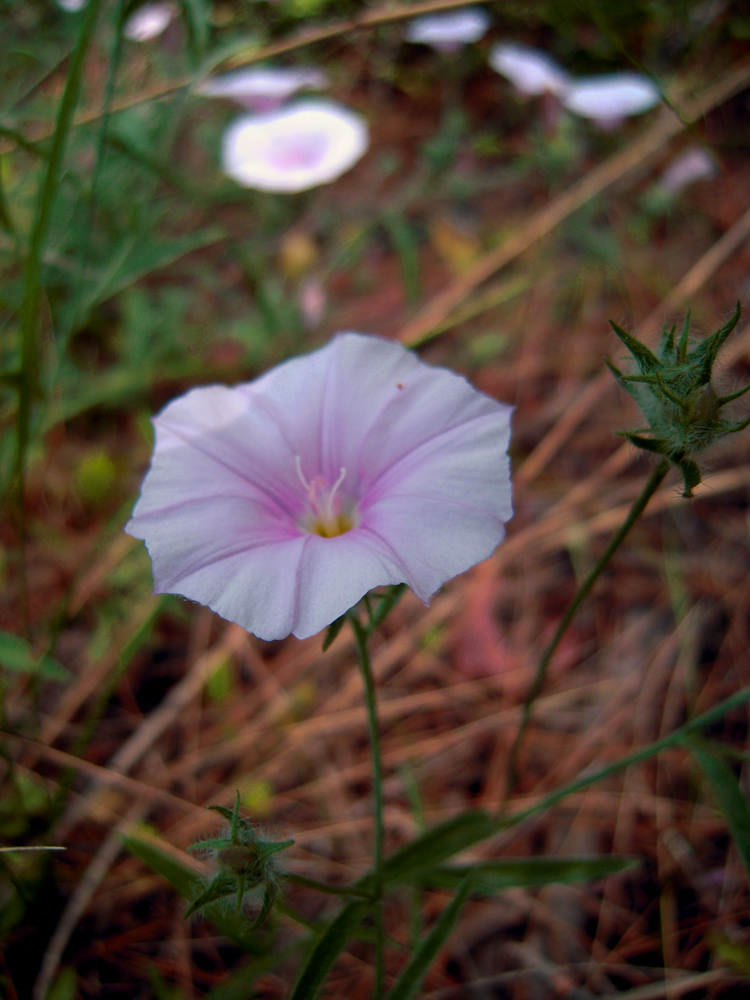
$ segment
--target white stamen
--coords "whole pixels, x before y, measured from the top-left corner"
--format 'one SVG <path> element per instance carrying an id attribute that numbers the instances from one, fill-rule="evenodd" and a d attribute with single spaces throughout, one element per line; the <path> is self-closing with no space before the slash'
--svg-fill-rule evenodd
<path id="1" fill-rule="evenodd" d="M 301 463 L 301 456 L 297 455 L 295 457 L 295 462 L 298 476 L 301 482 L 305 489 L 309 493 L 311 488 L 311 484 L 307 481 L 302 470 Z"/>

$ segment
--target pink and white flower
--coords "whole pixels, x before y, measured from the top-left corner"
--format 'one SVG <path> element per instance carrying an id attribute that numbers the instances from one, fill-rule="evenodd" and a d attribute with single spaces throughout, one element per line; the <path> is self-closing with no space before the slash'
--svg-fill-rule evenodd
<path id="1" fill-rule="evenodd" d="M 175 16 L 176 11 L 172 3 L 166 2 L 156 2 L 152 3 L 146 3 L 138 7 L 125 23 L 122 33 L 131 40 L 141 42 L 150 41 L 163 33 Z"/>
<path id="2" fill-rule="evenodd" d="M 514 43 L 501 43 L 494 46 L 490 52 L 489 61 L 493 69 L 510 81 L 519 92 L 527 96 L 535 96 L 547 93 L 558 95 L 572 83 L 570 76 L 550 57 L 537 49 Z"/>
<path id="3" fill-rule="evenodd" d="M 228 98 L 243 106 L 255 111 L 262 112 L 269 111 L 279 107 L 297 92 L 304 89 L 320 90 L 326 87 L 329 82 L 327 75 L 317 68 L 274 67 L 243 69 L 205 80 L 196 91 L 205 96 Z"/>
<path id="4" fill-rule="evenodd" d="M 676 195 L 686 187 L 699 180 L 710 179 L 716 176 L 719 171 L 715 161 L 705 148 L 694 144 L 677 156 L 664 171 L 660 179 L 660 187 L 671 195 Z"/>
<path id="5" fill-rule="evenodd" d="M 561 101 L 568 110 L 583 117 L 591 118 L 602 128 L 614 128 L 625 118 L 648 111 L 660 101 L 660 92 L 656 85 L 647 77 L 631 72 L 609 74 L 580 78 L 572 82 L 560 94 Z"/>
<path id="6" fill-rule="evenodd" d="M 202 603 L 264 639 L 313 636 L 345 612 L 372 588 L 406 582 L 424 603 L 447 580 L 489 556 L 504 537 L 504 524 L 512 515 L 508 446 L 511 408 L 475 390 L 464 378 L 443 368 L 430 367 L 394 341 L 344 332 L 319 351 L 285 362 L 251 383 L 196 388 L 170 403 L 155 419 L 155 450 L 127 531 L 146 542 L 152 560 L 156 591 L 179 594 Z"/>
<path id="7" fill-rule="evenodd" d="M 309 99 L 295 104 L 283 110 L 266 114 L 243 116 L 230 125 L 223 137 L 222 164 L 224 172 L 242 185 L 266 191 L 288 193 L 301 191 L 336 179 L 358 161 L 367 149 L 369 141 L 366 123 L 358 114 L 333 102 L 320 99 Z"/>
<path id="8" fill-rule="evenodd" d="M 442 52 L 448 53 L 457 51 L 466 44 L 475 42 L 482 38 L 488 29 L 490 22 L 489 16 L 482 7 L 468 7 L 447 13 L 422 16 L 411 21 L 407 26 L 405 36 L 408 41 L 428 45 Z"/>

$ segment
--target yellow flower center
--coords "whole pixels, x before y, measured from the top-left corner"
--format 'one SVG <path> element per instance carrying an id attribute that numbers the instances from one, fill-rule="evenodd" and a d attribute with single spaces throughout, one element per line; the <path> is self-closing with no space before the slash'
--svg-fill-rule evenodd
<path id="1" fill-rule="evenodd" d="M 339 490 L 346 476 L 346 470 L 342 467 L 338 478 L 331 488 L 322 475 L 308 481 L 302 471 L 300 455 L 295 457 L 298 476 L 306 491 L 309 509 L 300 521 L 300 527 L 307 532 L 316 534 L 324 538 L 333 538 L 352 530 L 358 523 L 354 509 L 342 502 Z"/>

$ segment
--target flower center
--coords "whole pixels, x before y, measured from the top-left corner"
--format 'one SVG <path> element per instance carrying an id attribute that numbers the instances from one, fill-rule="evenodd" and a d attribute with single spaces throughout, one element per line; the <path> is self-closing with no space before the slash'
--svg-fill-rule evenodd
<path id="1" fill-rule="evenodd" d="M 318 133 L 301 133 L 293 135 L 283 135 L 278 137 L 269 148 L 268 157 L 271 164 L 281 170 L 300 170 L 313 168 L 318 165 L 324 154 L 326 146 L 326 138 Z"/>
<path id="2" fill-rule="evenodd" d="M 332 538 L 344 534 L 356 526 L 357 522 L 356 514 L 352 505 L 342 501 L 339 490 L 346 476 L 346 469 L 342 467 L 339 475 L 333 486 L 329 486 L 323 475 L 308 481 L 303 473 L 300 456 L 294 456 L 299 479 L 306 490 L 308 509 L 299 522 L 301 527 L 309 533 L 314 533 L 326 538 Z"/>

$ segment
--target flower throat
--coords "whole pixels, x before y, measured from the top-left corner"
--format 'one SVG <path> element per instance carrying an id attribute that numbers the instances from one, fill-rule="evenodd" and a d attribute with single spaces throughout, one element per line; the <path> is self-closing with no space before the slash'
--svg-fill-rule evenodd
<path id="1" fill-rule="evenodd" d="M 353 511 L 345 509 L 340 496 L 339 490 L 346 476 L 346 469 L 342 467 L 335 483 L 330 487 L 323 476 L 316 476 L 309 482 L 302 471 L 300 455 L 295 457 L 298 476 L 306 491 L 309 510 L 300 521 L 300 525 L 307 533 L 313 533 L 325 538 L 332 538 L 344 534 L 356 526 L 357 521 Z"/>

